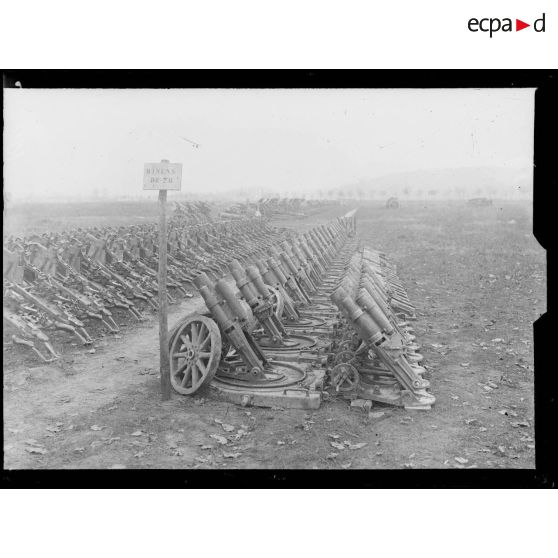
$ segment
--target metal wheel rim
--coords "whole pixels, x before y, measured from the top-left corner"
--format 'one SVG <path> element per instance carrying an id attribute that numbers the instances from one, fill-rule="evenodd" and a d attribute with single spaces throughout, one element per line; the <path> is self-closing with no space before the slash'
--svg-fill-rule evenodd
<path id="1" fill-rule="evenodd" d="M 217 324 L 210 318 L 200 315 L 188 316 L 177 328 L 172 335 L 170 346 L 170 368 L 171 384 L 177 392 L 186 395 L 192 394 L 211 381 L 218 367 L 221 356 L 221 336 Z"/>

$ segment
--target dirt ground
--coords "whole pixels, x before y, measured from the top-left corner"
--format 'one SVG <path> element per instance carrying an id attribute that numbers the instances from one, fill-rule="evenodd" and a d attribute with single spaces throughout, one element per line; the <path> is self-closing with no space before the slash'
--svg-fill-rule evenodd
<path id="1" fill-rule="evenodd" d="M 471 208 L 462 203 L 406 203 L 398 210 L 387 210 L 378 203 L 363 204 L 358 214 L 359 233 L 365 245 L 384 251 L 398 267 L 398 275 L 417 308 L 418 320 L 413 324 L 436 402 L 431 411 L 411 411 L 375 404 L 372 416 L 350 410 L 348 402 L 333 398 L 314 412 L 239 407 L 202 396 L 187 397 L 174 394 L 170 402 L 160 402 L 158 371 L 158 335 L 156 315 L 141 325 L 126 322 L 117 338 L 103 337 L 94 343 L 95 352 L 66 340 L 61 348 L 64 357 L 57 364 L 43 365 L 6 344 L 4 348 L 4 467 L 8 469 L 35 468 L 344 468 L 535 468 L 532 323 L 546 310 L 546 255 L 532 235 L 531 205 L 521 203 L 497 203 L 492 207 Z M 201 304 L 198 297 L 170 307 L 169 325 Z M 280 220 L 276 225 L 306 228 L 331 216 L 332 210 L 307 220 Z M 336 449 L 330 443 L 366 444 L 358 449 Z"/>

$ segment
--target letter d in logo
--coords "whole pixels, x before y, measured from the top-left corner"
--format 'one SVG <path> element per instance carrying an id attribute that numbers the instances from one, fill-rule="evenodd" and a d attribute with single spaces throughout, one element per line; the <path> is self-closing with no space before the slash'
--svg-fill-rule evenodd
<path id="1" fill-rule="evenodd" d="M 545 32 L 545 13 L 543 13 L 541 18 L 538 19 L 534 21 L 533 27 L 536 32 Z M 539 29 L 539 25 L 540 23 L 540 27 Z"/>

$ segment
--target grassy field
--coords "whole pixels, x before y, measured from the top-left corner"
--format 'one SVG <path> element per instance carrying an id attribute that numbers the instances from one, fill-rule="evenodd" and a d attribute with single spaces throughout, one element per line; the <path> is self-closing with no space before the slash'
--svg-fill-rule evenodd
<path id="1" fill-rule="evenodd" d="M 332 399 L 315 412 L 241 408 L 201 396 L 183 397 L 175 394 L 169 402 L 161 403 L 158 392 L 158 346 L 156 317 L 141 325 L 125 324 L 119 338 L 98 338 L 94 353 L 66 342 L 60 362 L 46 366 L 32 361 L 12 359 L 4 371 L 4 456 L 6 468 L 332 468 L 336 469 L 435 468 L 534 468 L 533 323 L 546 309 L 545 254 L 532 235 L 531 207 L 524 203 L 495 203 L 493 207 L 471 208 L 458 202 L 421 204 L 407 203 L 397 210 L 387 210 L 380 204 L 364 204 L 358 212 L 359 235 L 367 247 L 383 250 L 398 267 L 398 275 L 417 308 L 418 320 L 413 324 L 436 402 L 431 411 L 413 411 L 374 405 L 374 418 L 350 410 L 347 401 Z M 306 220 L 279 221 L 279 225 L 305 229 L 340 212 L 331 208 Z M 196 298 L 171 307 L 170 325 L 201 303 Z M 366 443 L 361 449 L 339 451 L 330 446 L 334 436 L 355 443 Z M 67 217 L 47 215 L 51 226 L 66 226 Z M 110 208 L 96 216 L 89 214 L 83 218 L 117 219 Z M 150 218 L 135 208 L 125 218 Z M 228 435 L 216 420 L 232 425 L 236 429 Z M 30 453 L 30 438 L 45 451 Z M 228 443 L 221 445 L 211 435 L 225 435 Z"/>

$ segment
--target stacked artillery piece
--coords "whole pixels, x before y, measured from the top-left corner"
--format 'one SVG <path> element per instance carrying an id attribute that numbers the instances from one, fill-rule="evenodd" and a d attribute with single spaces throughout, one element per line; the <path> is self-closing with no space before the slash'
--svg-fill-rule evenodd
<path id="1" fill-rule="evenodd" d="M 257 204 L 251 203 L 234 203 L 234 204 L 227 206 L 224 210 L 219 213 L 219 218 L 227 220 L 238 220 L 251 217 L 260 217 L 262 213 L 258 213 L 258 209 Z"/>
<path id="2" fill-rule="evenodd" d="M 332 347 L 331 362 L 331 382 L 338 393 L 349 399 L 358 398 L 404 407 L 408 409 L 430 409 L 435 400 L 434 396 L 428 392 L 429 382 L 421 377 L 425 370 L 419 363 L 424 359 L 417 351 L 421 348 L 416 342 L 410 322 L 416 319 L 415 310 L 397 277 L 395 266 L 388 261 L 383 253 L 362 249 L 352 257 L 344 277 L 330 297 L 341 313 Z"/>
<path id="3" fill-rule="evenodd" d="M 207 387 L 221 399 L 245 405 L 315 409 L 328 397 L 327 386 L 346 399 L 363 399 L 410 408 L 430 408 L 436 399 L 430 394 L 410 322 L 416 318 L 414 309 L 396 275 L 396 269 L 382 253 L 360 247 L 356 232 L 356 209 L 326 225 L 317 226 L 302 234 L 270 227 L 257 218 L 193 224 L 184 212 L 176 212 L 168 228 L 168 280 L 170 303 L 177 295 L 192 296 L 188 289 L 197 288 L 207 309 L 184 317 L 169 334 L 171 383 L 176 391 L 187 396 Z M 4 247 L 4 319 L 14 343 L 30 347 L 46 363 L 58 357 L 45 331 L 59 330 L 71 333 L 87 346 L 94 341 L 85 328 L 92 321 L 114 334 L 120 331 L 112 313 L 124 311 L 140 322 L 146 309 L 157 310 L 157 227 L 152 224 L 137 226 L 73 231 L 25 239 L 8 239 Z"/>
<path id="4" fill-rule="evenodd" d="M 332 332 L 338 312 L 328 299 L 331 287 L 342 279 L 356 245 L 354 211 L 332 223 L 316 227 L 303 234 L 289 236 L 279 243 L 274 240 L 261 243 L 259 249 L 252 251 L 245 257 L 231 260 L 228 265 L 229 274 L 216 280 L 202 273 L 193 280 L 205 303 L 207 311 L 188 315 L 171 330 L 169 342 L 171 383 L 178 393 L 192 395 L 206 385 L 218 398 L 246 406 L 279 406 L 290 408 L 316 409 L 327 395 L 324 391 L 327 364 Z"/>
<path id="5" fill-rule="evenodd" d="M 188 225 L 201 224 L 211 222 L 211 209 L 209 204 L 205 202 L 175 202 L 175 209 L 172 220 L 178 222 L 184 225 Z"/>
<path id="6" fill-rule="evenodd" d="M 220 218 L 235 219 L 240 219 L 247 216 L 262 216 L 269 219 L 274 218 L 305 217 L 326 205 L 330 205 L 333 202 L 326 200 L 307 200 L 300 198 L 287 198 L 273 197 L 271 198 L 261 198 L 253 203 L 236 203 L 225 208 L 220 214 Z"/>
<path id="7" fill-rule="evenodd" d="M 280 216 L 288 217 L 289 216 L 304 217 L 305 215 L 303 208 L 304 200 L 301 198 L 282 198 L 276 197 L 274 198 L 263 198 L 258 201 L 259 210 L 265 217 Z"/>
<path id="8" fill-rule="evenodd" d="M 4 246 L 3 255 L 4 318 L 5 330 L 15 344 L 29 347 L 43 362 L 51 362 L 59 357 L 46 332 L 57 330 L 73 333 L 82 344 L 90 345 L 94 342 L 86 327 L 94 321 L 110 333 L 118 333 L 119 329 L 113 315 L 115 310 L 129 314 L 135 321 L 143 321 L 145 309 L 157 310 L 157 230 L 154 224 L 136 226 L 99 229 L 77 230 L 28 238 L 8 238 Z M 179 215 L 170 223 L 168 245 L 168 270 L 169 302 L 174 302 L 177 295 L 192 297 L 193 278 L 201 272 L 218 275 L 235 255 L 246 256 L 248 252 L 259 245 L 260 239 L 278 234 L 259 220 L 253 220 L 185 225 L 183 217 Z"/>
<path id="9" fill-rule="evenodd" d="M 230 275 L 215 280 L 202 273 L 193 280 L 205 303 L 207 311 L 189 315 L 174 328 L 170 336 L 171 384 L 181 394 L 193 394 L 206 385 L 217 398 L 244 405 L 315 409 L 330 395 L 324 390 L 327 384 L 338 394 L 348 399 L 363 399 L 415 409 L 429 409 L 436 399 L 427 391 L 429 383 L 421 377 L 425 370 L 419 363 L 423 360 L 409 321 L 416 319 L 415 311 L 397 277 L 395 268 L 382 253 L 361 248 L 356 237 L 355 210 L 333 223 L 315 228 L 302 235 L 292 235 L 276 245 L 268 244 L 242 260 L 234 259 L 229 264 Z"/>
<path id="10" fill-rule="evenodd" d="M 14 332 L 11 337 L 12 341 L 17 344 L 27 346 L 32 350 L 45 362 L 50 362 L 59 357 L 43 329 L 59 329 L 74 334 L 84 344 L 92 344 L 92 339 L 84 328 L 84 323 L 73 314 L 69 306 L 79 304 L 80 296 L 67 289 L 56 280 L 43 273 L 34 265 L 35 261 L 23 261 L 17 252 L 4 248 L 3 258 L 4 286 L 3 292 L 4 298 L 3 316 L 5 325 Z M 30 287 L 35 283 L 40 289 L 53 295 L 50 300 L 46 299 Z M 43 345 L 45 354 L 37 347 L 36 343 Z"/>

